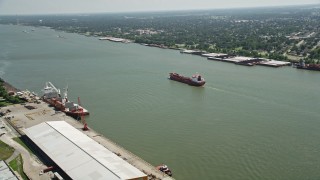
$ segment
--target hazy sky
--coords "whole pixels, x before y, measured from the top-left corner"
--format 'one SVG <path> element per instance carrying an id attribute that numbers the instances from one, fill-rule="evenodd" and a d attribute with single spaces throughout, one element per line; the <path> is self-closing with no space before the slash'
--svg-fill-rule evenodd
<path id="1" fill-rule="evenodd" d="M 122 12 L 145 11 L 174 10 L 204 9 L 228 8 L 243 7 L 273 6 L 306 4 L 319 4 L 320 0 L 0 0 L 0 14 L 44 14 L 67 13 L 79 13 L 102 12 Z"/>

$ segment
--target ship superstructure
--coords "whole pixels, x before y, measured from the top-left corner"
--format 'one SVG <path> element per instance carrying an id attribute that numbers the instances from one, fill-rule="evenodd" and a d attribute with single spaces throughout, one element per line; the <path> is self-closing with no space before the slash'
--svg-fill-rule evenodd
<path id="1" fill-rule="evenodd" d="M 81 106 L 80 105 L 68 100 L 68 87 L 65 88 L 64 97 L 61 97 L 60 91 L 61 90 L 57 88 L 50 82 L 46 82 L 44 87 L 43 90 L 44 93 L 42 97 L 42 100 L 46 102 L 50 105 L 52 105 L 55 109 L 66 113 L 66 114 L 75 118 L 79 118 L 84 115 L 89 115 L 89 111 L 84 108 Z"/>
<path id="2" fill-rule="evenodd" d="M 177 73 L 169 73 L 169 79 L 180 82 L 193 86 L 203 86 L 205 83 L 205 79 L 199 74 L 198 73 L 194 75 L 191 77 L 186 77 L 181 75 Z"/>

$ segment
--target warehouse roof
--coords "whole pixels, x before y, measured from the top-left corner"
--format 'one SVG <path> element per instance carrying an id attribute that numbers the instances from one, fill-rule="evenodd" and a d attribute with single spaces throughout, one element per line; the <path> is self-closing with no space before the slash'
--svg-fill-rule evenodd
<path id="1" fill-rule="evenodd" d="M 6 161 L 0 161 L 0 179 L 9 180 L 9 179 L 12 180 L 18 180 L 18 179 L 15 175 L 10 169 L 6 163 L 4 162 Z"/>
<path id="2" fill-rule="evenodd" d="M 94 180 L 99 179 L 132 179 L 142 177 L 146 177 L 146 175 L 139 170 L 116 155 L 104 147 L 81 132 L 64 121 L 52 121 L 42 123 L 24 130 L 25 134 L 64 171 L 73 179 L 90 179 Z"/>

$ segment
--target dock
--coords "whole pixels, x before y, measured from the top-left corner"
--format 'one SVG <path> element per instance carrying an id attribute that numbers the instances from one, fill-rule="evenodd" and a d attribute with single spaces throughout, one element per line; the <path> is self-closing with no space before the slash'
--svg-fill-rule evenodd
<path id="1" fill-rule="evenodd" d="M 255 58 L 240 56 L 236 56 L 226 57 L 222 54 L 221 56 L 220 54 L 215 56 L 208 55 L 204 55 L 205 58 L 206 56 L 208 60 L 212 60 L 224 62 L 233 63 L 238 65 L 251 66 L 258 65 L 272 67 L 277 67 L 288 66 L 292 64 L 290 62 L 282 61 L 278 61 L 270 59 L 260 58 Z M 212 53 L 210 54 L 214 54 L 216 53 Z"/>
<path id="2" fill-rule="evenodd" d="M 131 41 L 127 39 L 120 38 L 110 37 L 102 37 L 98 39 L 101 40 L 108 40 L 114 42 L 115 42 L 130 43 Z"/>
<path id="3" fill-rule="evenodd" d="M 44 122 L 57 121 L 64 121 L 80 131 L 90 138 L 103 146 L 107 149 L 115 154 L 130 164 L 135 167 L 148 176 L 148 179 L 158 180 L 159 179 L 169 180 L 174 179 L 156 169 L 156 167 L 147 162 L 125 149 L 115 142 L 89 127 L 90 131 L 82 131 L 83 124 L 59 111 L 55 111 L 52 107 L 49 107 L 46 103 L 41 101 L 40 103 L 29 103 L 13 105 L 1 108 L 0 112 L 7 112 L 0 119 L 13 128 L 17 133 L 24 137 L 24 130 L 31 127 L 35 126 Z M 43 179 L 44 175 L 41 175 L 42 178 L 38 177 L 34 177 L 40 172 L 32 173 L 34 174 L 28 177 L 35 179 Z M 28 175 L 28 172 L 25 173 Z"/>

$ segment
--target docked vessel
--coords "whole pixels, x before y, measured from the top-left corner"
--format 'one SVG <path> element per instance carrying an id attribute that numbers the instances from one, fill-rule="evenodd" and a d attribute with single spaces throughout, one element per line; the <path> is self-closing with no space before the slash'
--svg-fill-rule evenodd
<path id="1" fill-rule="evenodd" d="M 67 96 L 68 88 L 66 88 L 64 93 L 64 97 L 61 97 L 60 90 L 61 89 L 57 89 L 51 82 L 46 82 L 45 86 L 43 90 L 44 93 L 42 97 L 42 100 L 55 108 L 56 110 L 64 112 L 68 115 L 73 117 L 75 118 L 79 118 L 84 115 L 89 115 L 89 111 L 84 108 L 80 105 L 80 101 L 78 97 L 78 100 L 79 104 L 77 104 L 73 102 L 68 100 Z"/>
<path id="2" fill-rule="evenodd" d="M 297 69 L 303 69 L 316 71 L 320 71 L 320 65 L 318 64 L 307 64 L 305 65 L 301 66 L 303 65 L 299 65 L 298 64 Z"/>
<path id="3" fill-rule="evenodd" d="M 191 77 L 187 77 L 180 75 L 177 73 L 169 73 L 169 79 L 180 82 L 193 86 L 203 86 L 205 83 L 205 79 L 201 77 L 201 75 L 197 73 L 198 74 L 196 74 Z"/>
<path id="4" fill-rule="evenodd" d="M 172 172 L 171 171 L 167 166 L 168 165 L 163 164 L 156 167 L 159 171 L 160 171 L 166 174 L 171 177 L 172 176 Z"/>
<path id="5" fill-rule="evenodd" d="M 305 60 L 300 60 L 300 61 L 296 66 L 297 69 L 303 69 L 307 70 L 320 71 L 320 64 L 307 64 L 306 65 Z"/>

